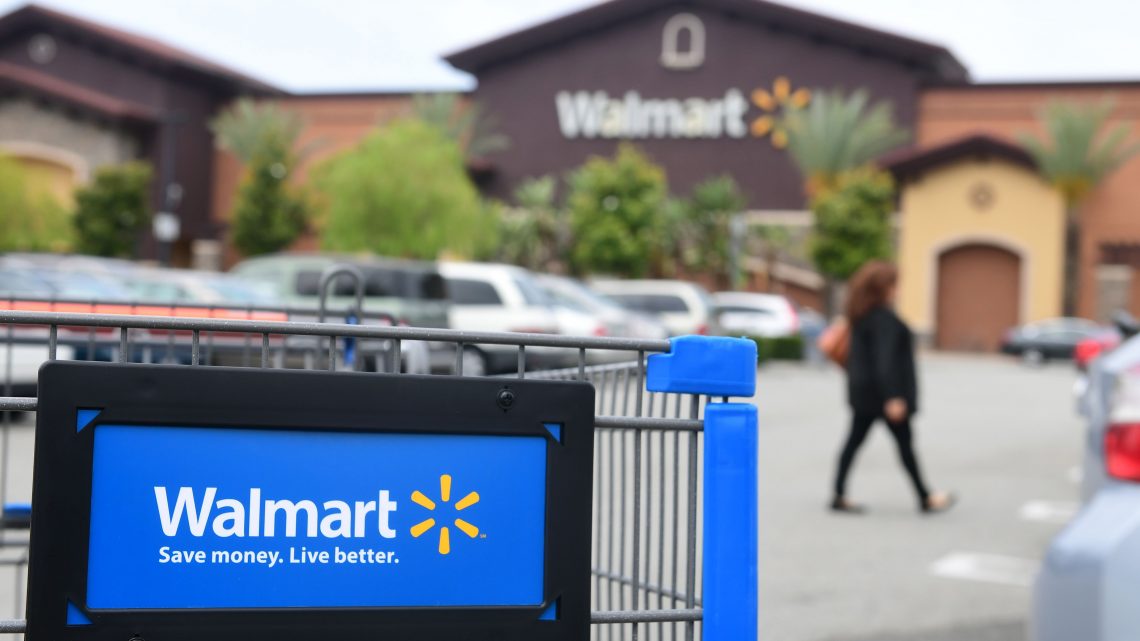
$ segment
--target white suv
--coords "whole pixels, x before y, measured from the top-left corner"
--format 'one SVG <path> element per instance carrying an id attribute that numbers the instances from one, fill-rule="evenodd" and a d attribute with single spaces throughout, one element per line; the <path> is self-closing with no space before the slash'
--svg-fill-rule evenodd
<path id="1" fill-rule="evenodd" d="M 777 338 L 793 336 L 799 333 L 800 329 L 798 316 L 793 305 L 786 297 L 780 295 L 743 292 L 718 292 L 713 295 L 718 321 L 725 332 L 734 335 L 768 338 Z"/>
<path id="2" fill-rule="evenodd" d="M 444 262 L 439 264 L 439 270 L 446 282 L 451 306 L 449 312 L 449 326 L 454 329 L 477 332 L 512 332 L 557 334 L 559 330 L 558 319 L 542 289 L 538 286 L 530 272 L 515 266 L 499 264 Z M 518 349 L 515 345 L 466 345 L 463 355 L 463 374 L 478 375 L 508 371 L 517 367 Z M 561 350 L 549 348 L 527 347 L 526 352 L 528 365 L 550 364 Z"/>
<path id="3" fill-rule="evenodd" d="M 714 315 L 712 302 L 707 290 L 693 283 L 676 280 L 600 280 L 590 283 L 594 289 L 632 310 L 649 314 L 663 323 L 671 336 L 699 334 L 706 335 L 717 334 L 719 330 Z"/>

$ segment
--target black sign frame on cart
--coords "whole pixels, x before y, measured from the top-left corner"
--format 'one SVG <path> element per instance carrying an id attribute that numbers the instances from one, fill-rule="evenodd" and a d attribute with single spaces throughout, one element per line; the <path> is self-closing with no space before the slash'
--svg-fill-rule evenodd
<path id="1" fill-rule="evenodd" d="M 581 641 L 589 636 L 590 559 L 594 390 L 589 383 L 209 367 L 53 362 L 41 368 L 36 435 L 27 617 L 29 641 L 144 641 L 365 639 Z M 401 551 L 369 574 L 346 564 L 312 568 L 285 562 L 286 554 L 319 558 L 315 549 L 333 540 L 321 536 L 355 537 L 334 540 L 388 544 Z M 252 565 L 258 557 L 252 547 L 244 552 L 249 565 L 202 564 L 177 570 L 165 565 L 174 549 L 201 542 L 253 546 L 281 563 L 272 570 Z M 340 521 L 329 487 L 350 494 L 373 480 L 394 485 L 376 501 L 356 501 L 356 527 Z M 275 486 L 293 512 L 255 513 Z M 410 477 L 440 479 L 409 498 Z M 222 495 L 251 497 L 239 510 L 233 498 L 223 520 Z M 308 504 L 322 510 L 319 533 L 309 519 Z M 314 460 L 278 473 L 301 452 Z M 165 535 L 179 544 L 157 549 L 149 544 Z M 324 493 L 308 503 L 300 493 L 308 486 Z M 427 507 L 454 510 L 478 503 L 467 512 L 426 512 Z M 193 561 L 210 558 L 208 551 L 185 553 Z M 374 468 L 359 461 L 377 452 Z M 264 472 L 267 481 L 241 481 Z M 245 580 L 266 590 L 241 589 Z M 200 589 L 211 580 L 218 593 Z M 160 577 L 187 576 L 181 583 Z"/>

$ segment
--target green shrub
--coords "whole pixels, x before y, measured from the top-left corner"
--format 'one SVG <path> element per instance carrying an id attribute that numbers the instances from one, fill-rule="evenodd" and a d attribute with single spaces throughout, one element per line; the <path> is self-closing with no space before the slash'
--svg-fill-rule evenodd
<path id="1" fill-rule="evenodd" d="M 814 235 L 811 245 L 812 260 L 821 273 L 830 278 L 842 280 L 849 278 L 860 266 L 872 259 L 889 259 L 893 253 L 890 214 L 895 209 L 893 180 L 889 174 L 880 170 L 865 168 L 839 174 L 836 188 L 821 193 L 812 199 L 811 208 L 814 213 Z"/>
<path id="2" fill-rule="evenodd" d="M 663 213 L 668 191 L 664 170 L 630 144 L 622 144 L 613 158 L 593 157 L 572 173 L 569 179 L 568 209 L 575 242 L 570 256 L 577 273 L 604 273 L 627 277 L 642 277 L 667 260 L 668 234 Z"/>
<path id="3" fill-rule="evenodd" d="M 273 142 L 266 142 L 255 150 L 247 165 L 247 173 L 240 187 L 234 209 L 231 228 L 234 246 L 245 256 L 254 256 L 278 251 L 286 248 L 304 232 L 309 217 L 306 200 L 291 189 L 286 180 L 294 161 L 288 150 Z"/>
<path id="4" fill-rule="evenodd" d="M 468 177 L 460 148 L 435 127 L 418 120 L 406 119 L 394 122 L 368 136 L 355 147 L 333 158 L 319 168 L 316 182 L 324 198 L 322 244 L 325 249 L 346 252 L 367 251 L 389 256 L 434 259 L 447 255 L 466 258 L 482 256 L 498 245 L 497 208 L 485 205 Z"/>
<path id="5" fill-rule="evenodd" d="M 751 337 L 757 345 L 758 361 L 762 363 L 771 360 L 797 361 L 803 360 L 805 353 L 805 339 L 799 334 L 790 336 L 772 338 L 764 337 Z"/>
<path id="6" fill-rule="evenodd" d="M 104 167 L 98 170 L 92 183 L 76 192 L 76 210 L 74 218 L 76 237 L 76 249 L 81 253 L 112 257 L 128 257 L 133 255 L 139 234 L 150 225 L 151 216 L 149 195 L 153 171 L 145 162 L 131 162 L 120 165 Z"/>
<path id="7" fill-rule="evenodd" d="M 72 238 L 71 220 L 68 210 L 53 199 L 45 189 L 39 189 L 20 163 L 0 154 L 0 251 L 62 251 L 68 249 Z"/>

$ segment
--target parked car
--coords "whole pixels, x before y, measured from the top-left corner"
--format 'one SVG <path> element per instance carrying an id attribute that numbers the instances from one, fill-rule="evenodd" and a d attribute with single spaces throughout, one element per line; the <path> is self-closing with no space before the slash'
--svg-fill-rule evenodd
<path id="1" fill-rule="evenodd" d="M 258 307 L 280 306 L 283 302 L 272 285 L 247 279 L 236 275 L 183 269 L 149 268 L 138 268 L 122 275 L 126 286 L 136 299 L 150 303 L 184 303 L 230 305 L 248 305 Z"/>
<path id="2" fill-rule="evenodd" d="M 724 332 L 735 335 L 769 338 L 776 338 L 794 336 L 800 333 L 800 324 L 798 315 L 792 303 L 782 295 L 741 292 L 719 292 L 713 295 L 718 323 Z"/>
<path id="3" fill-rule="evenodd" d="M 319 285 L 324 270 L 335 265 L 349 265 L 360 269 L 364 277 L 364 312 L 384 312 L 413 326 L 444 328 L 448 322 L 448 304 L 446 286 L 434 263 L 389 259 L 352 257 L 323 254 L 284 253 L 248 259 L 233 267 L 229 272 L 252 281 L 267 284 L 286 305 L 314 309 L 318 308 L 320 296 Z M 355 304 L 355 284 L 350 276 L 340 276 L 332 285 L 327 301 L 328 308 L 343 311 Z"/>
<path id="4" fill-rule="evenodd" d="M 1119 310 L 1112 315 L 1112 325 L 1117 331 L 1096 335 L 1078 342 L 1074 350 L 1074 361 L 1078 372 L 1085 372 L 1094 359 L 1118 347 L 1122 341 L 1140 333 L 1140 321 L 1124 310 Z"/>
<path id="5" fill-rule="evenodd" d="M 611 336 L 634 338 L 661 339 L 669 337 L 668 331 L 662 323 L 646 314 L 633 311 L 594 291 L 580 281 L 568 277 L 551 275 L 537 275 L 537 281 L 554 303 L 582 309 L 598 318 L 604 326 L 607 334 Z"/>
<path id="6" fill-rule="evenodd" d="M 450 326 L 455 329 L 483 332 L 559 333 L 559 321 L 550 301 L 529 271 L 512 265 L 453 262 L 443 262 L 438 268 L 445 279 L 450 298 Z M 479 344 L 466 346 L 462 355 L 464 375 L 478 375 L 508 371 L 517 367 L 518 349 L 514 346 Z M 527 364 L 537 366 L 560 364 L 566 351 L 549 348 L 531 347 L 526 350 Z"/>
<path id="7" fill-rule="evenodd" d="M 1000 347 L 1003 353 L 1019 356 L 1028 364 L 1040 364 L 1050 359 L 1069 359 L 1073 358 L 1076 347 L 1081 341 L 1091 338 L 1108 338 L 1115 334 L 1116 330 L 1086 319 L 1065 317 L 1045 320 L 1032 323 L 1008 330 Z"/>
<path id="8" fill-rule="evenodd" d="M 631 310 L 648 314 L 661 321 L 671 336 L 698 334 L 706 335 L 720 333 L 714 314 L 714 306 L 708 293 L 703 287 L 689 282 L 674 280 L 600 280 L 592 283 L 592 288 Z"/>
<path id="9" fill-rule="evenodd" d="M 1035 584 L 1031 621 L 1031 641 L 1122 641 L 1135 639 L 1140 628 L 1140 579 L 1140 467 L 1140 337 L 1134 337 L 1091 363 L 1081 405 L 1087 422 L 1082 479 L 1082 509 L 1049 546 Z"/>
<path id="10" fill-rule="evenodd" d="M 323 254 L 284 253 L 249 259 L 232 268 L 230 273 L 271 287 L 274 294 L 288 307 L 294 310 L 290 317 L 294 320 L 313 320 L 320 303 L 320 281 L 325 270 L 340 264 L 358 269 L 363 276 L 363 301 L 364 323 L 388 323 L 392 321 L 370 319 L 369 314 L 387 314 L 397 322 L 419 327 L 438 328 L 448 327 L 448 304 L 445 283 L 434 263 L 375 258 L 348 257 Z M 446 345 L 414 341 L 403 341 L 401 345 L 402 370 L 411 373 L 428 373 L 437 354 L 445 351 Z M 326 308 L 330 313 L 326 320 L 346 321 L 355 304 L 356 283 L 352 277 L 344 275 L 335 279 L 326 300 Z M 384 341 L 368 341 L 362 343 L 360 350 L 368 370 L 381 369 L 376 355 L 389 345 Z M 297 315 L 298 310 L 315 315 L 309 318 Z"/>

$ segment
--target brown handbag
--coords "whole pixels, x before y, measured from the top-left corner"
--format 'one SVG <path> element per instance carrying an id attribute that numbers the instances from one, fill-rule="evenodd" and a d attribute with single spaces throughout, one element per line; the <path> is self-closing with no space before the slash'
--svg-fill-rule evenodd
<path id="1" fill-rule="evenodd" d="M 817 341 L 817 346 L 822 354 L 840 367 L 846 367 L 850 345 L 851 333 L 850 325 L 845 317 L 839 316 L 821 333 Z"/>

